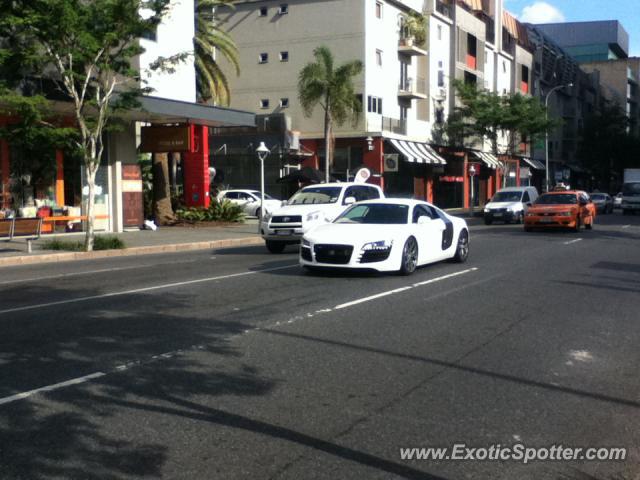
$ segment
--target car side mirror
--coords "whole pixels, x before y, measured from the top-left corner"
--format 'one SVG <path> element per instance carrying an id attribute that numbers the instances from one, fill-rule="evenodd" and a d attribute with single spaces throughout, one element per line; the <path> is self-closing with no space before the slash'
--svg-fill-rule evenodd
<path id="1" fill-rule="evenodd" d="M 418 219 L 417 223 L 420 225 L 423 225 L 428 223 L 431 222 L 431 218 L 427 216 L 420 216 Z"/>
<path id="2" fill-rule="evenodd" d="M 356 198 L 352 196 L 350 196 L 345 198 L 343 204 L 346 205 L 350 205 L 356 203 Z"/>

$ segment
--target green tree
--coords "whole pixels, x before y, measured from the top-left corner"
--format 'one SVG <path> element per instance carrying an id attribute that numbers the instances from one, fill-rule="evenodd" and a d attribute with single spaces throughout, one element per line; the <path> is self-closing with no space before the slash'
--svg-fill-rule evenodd
<path id="1" fill-rule="evenodd" d="M 228 106 L 230 102 L 230 90 L 227 77 L 216 60 L 216 54 L 220 53 L 234 68 L 237 75 L 240 73 L 238 48 L 230 35 L 222 29 L 223 22 L 216 16 L 216 10 L 222 6 L 233 8 L 232 0 L 195 0 L 195 15 L 196 19 L 194 45 L 197 93 L 200 101 L 205 102 L 212 100 L 216 104 Z"/>
<path id="2" fill-rule="evenodd" d="M 325 180 L 329 182 L 330 168 L 333 163 L 333 127 L 334 123 L 339 126 L 351 119 L 355 125 L 362 110 L 362 106 L 355 93 L 354 78 L 362 72 L 363 66 L 361 62 L 357 60 L 347 62 L 336 68 L 333 54 L 327 46 L 319 46 L 314 51 L 315 62 L 309 63 L 300 71 L 298 81 L 298 90 L 299 100 L 306 116 L 310 118 L 316 105 L 320 105 L 324 112 L 325 168 Z"/>
<path id="3" fill-rule="evenodd" d="M 54 82 L 58 91 L 70 105 L 79 131 L 77 145 L 82 154 L 88 190 L 87 211 L 88 216 L 85 249 L 92 250 L 94 241 L 94 226 L 95 180 L 104 148 L 104 134 L 113 124 L 113 114 L 119 110 L 129 108 L 137 104 L 136 97 L 142 92 L 140 72 L 133 68 L 133 59 L 144 51 L 137 39 L 154 30 L 167 10 L 169 0 L 93 0 L 89 2 L 82 0 L 0 0 L 0 8 L 3 13 L 0 23 L 0 37 L 7 39 L 0 50 L 0 63 L 13 66 L 34 76 L 45 76 Z"/>

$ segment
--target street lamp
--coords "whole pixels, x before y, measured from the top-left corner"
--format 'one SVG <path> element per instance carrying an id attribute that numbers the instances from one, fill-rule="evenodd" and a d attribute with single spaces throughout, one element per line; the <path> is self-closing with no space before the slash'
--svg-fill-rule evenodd
<path id="1" fill-rule="evenodd" d="M 545 162 L 546 172 L 545 191 L 548 192 L 550 187 L 549 168 L 549 130 L 548 125 L 545 131 Z M 545 119 L 548 120 L 548 105 L 549 99 L 551 94 L 557 90 L 567 87 L 573 87 L 573 82 L 565 85 L 559 85 L 553 88 L 546 94 L 545 103 Z"/>
<path id="2" fill-rule="evenodd" d="M 264 161 L 271 151 L 266 147 L 265 142 L 261 142 L 256 150 L 257 155 L 260 161 L 261 173 L 261 180 L 260 193 L 261 197 L 260 212 L 258 228 L 258 232 L 260 233 L 263 220 L 264 216 L 264 192 L 265 188 L 264 183 Z"/>

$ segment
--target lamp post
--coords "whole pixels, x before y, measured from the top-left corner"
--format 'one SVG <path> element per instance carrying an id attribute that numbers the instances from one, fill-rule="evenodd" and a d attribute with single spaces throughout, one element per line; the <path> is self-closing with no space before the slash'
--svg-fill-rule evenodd
<path id="1" fill-rule="evenodd" d="M 475 198 L 474 191 L 474 178 L 477 172 L 476 167 L 474 164 L 470 164 L 469 167 L 468 174 L 469 172 L 470 182 L 470 216 L 473 217 L 474 213 L 474 196 Z"/>
<path id="2" fill-rule="evenodd" d="M 546 170 L 545 191 L 548 192 L 550 187 L 549 168 L 549 130 L 548 125 L 545 131 L 545 164 Z M 553 88 L 546 94 L 545 101 L 545 119 L 548 120 L 548 104 L 551 94 L 557 90 L 567 87 L 573 87 L 573 83 L 570 83 L 566 85 L 559 85 Z"/>
<path id="3" fill-rule="evenodd" d="M 264 192 L 265 188 L 264 183 L 264 161 L 271 151 L 266 147 L 265 142 L 261 142 L 256 150 L 257 155 L 260 161 L 260 173 L 261 171 L 260 190 L 261 201 L 260 208 L 260 212 L 258 228 L 258 233 L 261 233 L 261 228 L 264 216 Z"/>

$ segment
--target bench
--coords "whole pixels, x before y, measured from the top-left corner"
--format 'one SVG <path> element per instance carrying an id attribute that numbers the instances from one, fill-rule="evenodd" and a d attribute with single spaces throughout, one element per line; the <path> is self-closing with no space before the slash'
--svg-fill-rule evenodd
<path id="1" fill-rule="evenodd" d="M 25 239 L 27 242 L 27 249 L 28 253 L 32 253 L 32 240 L 40 238 L 42 223 L 42 218 L 15 218 L 11 219 L 0 219 L 0 240 L 9 242 L 17 238 Z"/>

